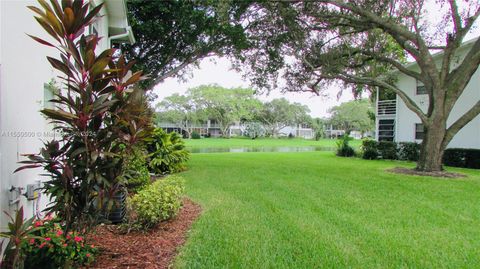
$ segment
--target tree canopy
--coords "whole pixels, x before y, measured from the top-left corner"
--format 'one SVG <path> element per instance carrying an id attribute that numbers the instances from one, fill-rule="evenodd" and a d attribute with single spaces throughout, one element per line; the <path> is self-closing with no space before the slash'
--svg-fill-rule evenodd
<path id="1" fill-rule="evenodd" d="M 173 76 L 184 77 L 188 68 L 202 59 L 214 55 L 232 54 L 247 47 L 248 45 L 241 22 L 243 12 L 249 5 L 251 1 L 236 1 L 232 3 L 224 1 L 203 0 L 205 1 L 185 0 L 159 1 L 142 0 L 128 0 L 129 19 L 136 39 L 136 43 L 122 45 L 122 49 L 128 58 L 136 61 L 136 68 L 143 70 L 150 78 L 141 84 L 146 89 L 150 89 L 166 78 Z"/>
<path id="2" fill-rule="evenodd" d="M 267 131 L 267 134 L 274 137 L 278 136 L 280 130 L 287 126 L 290 126 L 302 123 L 307 123 L 309 119 L 308 113 L 311 113 L 308 107 L 304 105 L 297 103 L 290 103 L 287 99 L 283 98 L 278 98 L 264 104 L 255 116 L 259 121 L 263 123 Z"/>
<path id="3" fill-rule="evenodd" d="M 363 133 L 374 130 L 374 120 L 370 117 L 370 113 L 374 111 L 370 100 L 366 99 L 361 99 L 343 103 L 330 109 L 331 116 L 329 120 L 330 123 L 345 131 L 347 134 L 354 130 L 359 131 Z"/>

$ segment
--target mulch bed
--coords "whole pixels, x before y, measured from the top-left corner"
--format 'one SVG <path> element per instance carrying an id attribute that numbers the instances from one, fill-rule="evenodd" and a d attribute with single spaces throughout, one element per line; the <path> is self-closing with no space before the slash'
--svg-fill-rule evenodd
<path id="1" fill-rule="evenodd" d="M 438 172 L 425 172 L 403 167 L 396 167 L 391 169 L 387 169 L 388 173 L 389 172 L 400 174 L 414 175 L 421 176 L 441 177 L 446 178 L 464 178 L 467 176 L 466 175 L 458 173 L 448 172 L 444 171 Z"/>
<path id="2" fill-rule="evenodd" d="M 168 268 L 177 253 L 179 247 L 185 242 L 186 234 L 195 220 L 200 215 L 201 211 L 201 207 L 188 199 L 184 199 L 182 208 L 179 213 L 174 219 L 162 223 L 152 230 L 148 232 L 131 232 L 127 234 L 123 234 L 118 230 L 117 226 L 111 225 L 100 225 L 96 230 L 90 241 L 99 248 L 100 254 L 91 268 L 118 268 L 153 269 Z"/>

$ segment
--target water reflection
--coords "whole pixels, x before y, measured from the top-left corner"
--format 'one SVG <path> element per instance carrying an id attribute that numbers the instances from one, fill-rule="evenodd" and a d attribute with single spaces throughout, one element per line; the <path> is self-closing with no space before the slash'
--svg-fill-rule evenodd
<path id="1" fill-rule="evenodd" d="M 334 147 L 316 146 L 284 146 L 280 147 L 247 147 L 213 148 L 189 148 L 190 153 L 220 153 L 229 152 L 233 153 L 256 152 L 299 152 L 322 151 L 332 151 L 336 149 Z"/>

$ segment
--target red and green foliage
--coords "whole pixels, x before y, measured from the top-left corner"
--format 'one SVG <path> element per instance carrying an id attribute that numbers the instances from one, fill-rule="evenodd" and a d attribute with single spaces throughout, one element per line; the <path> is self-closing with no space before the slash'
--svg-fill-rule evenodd
<path id="1" fill-rule="evenodd" d="M 10 220 L 8 224 L 8 231 L 0 233 L 0 237 L 6 238 L 8 241 L 4 250 L 2 246 L 5 241 L 0 244 L 0 251 L 3 250 L 3 256 L 0 262 L 0 268 L 8 268 L 10 269 L 23 268 L 25 253 L 24 249 L 22 247 L 23 243 L 36 239 L 35 233 L 42 228 L 40 227 L 34 227 L 32 226 L 34 219 L 32 218 L 24 221 L 23 215 L 24 217 L 23 207 L 21 207 L 16 213 L 15 217 L 10 216 L 6 211 L 5 213 Z"/>
<path id="2" fill-rule="evenodd" d="M 149 120 L 138 110 L 143 111 L 135 100 L 138 95 L 132 85 L 143 79 L 141 72 L 131 73 L 133 62 L 127 63 L 124 57 L 111 48 L 96 55 L 100 37 L 93 33 L 86 33 L 86 29 L 93 23 L 103 5 L 92 8 L 89 2 L 85 3 L 81 0 L 58 2 L 54 0 L 49 4 L 43 0 L 39 0 L 41 8 L 30 6 L 29 8 L 36 13 L 36 19 L 55 42 L 52 43 L 38 37 L 31 37 L 40 43 L 57 49 L 60 53 L 57 58 L 47 57 L 51 65 L 60 72 L 63 87 L 51 102 L 57 106 L 53 109 L 45 109 L 40 111 L 55 125 L 55 129 L 61 133 L 60 137 L 46 143 L 40 154 L 27 156 L 29 160 L 21 162 L 25 164 L 16 171 L 28 168 L 43 167 L 50 179 L 44 185 L 44 191 L 51 197 L 51 204 L 47 210 L 55 213 L 65 222 L 64 233 L 72 229 L 82 231 L 95 223 L 98 219 L 113 203 L 110 199 L 125 182 L 124 175 L 124 157 L 133 145 L 142 139 L 148 132 Z"/>

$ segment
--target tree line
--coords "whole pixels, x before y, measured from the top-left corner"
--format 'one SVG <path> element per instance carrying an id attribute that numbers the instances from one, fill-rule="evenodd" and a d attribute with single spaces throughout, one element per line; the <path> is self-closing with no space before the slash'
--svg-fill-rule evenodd
<path id="1" fill-rule="evenodd" d="M 309 115 L 310 110 L 307 106 L 294 102 L 290 102 L 284 98 L 279 98 L 264 102 L 256 98 L 254 90 L 247 88 L 226 88 L 216 85 L 202 85 L 188 90 L 184 95 L 176 93 L 167 97 L 156 105 L 156 125 L 163 123 L 172 123 L 190 139 L 195 129 L 210 120 L 215 122 L 223 137 L 229 137 L 229 127 L 239 122 L 245 126 L 245 132 L 253 138 L 260 136 L 277 137 L 281 134 L 281 130 L 289 126 L 306 125 L 314 130 L 316 138 L 325 137 L 325 125 L 333 125 L 344 130 L 348 133 L 354 130 L 365 132 L 372 131 L 374 127 L 372 118 L 370 116 L 373 112 L 371 101 L 364 99 L 344 103 L 330 109 L 331 118 L 314 118 Z"/>

